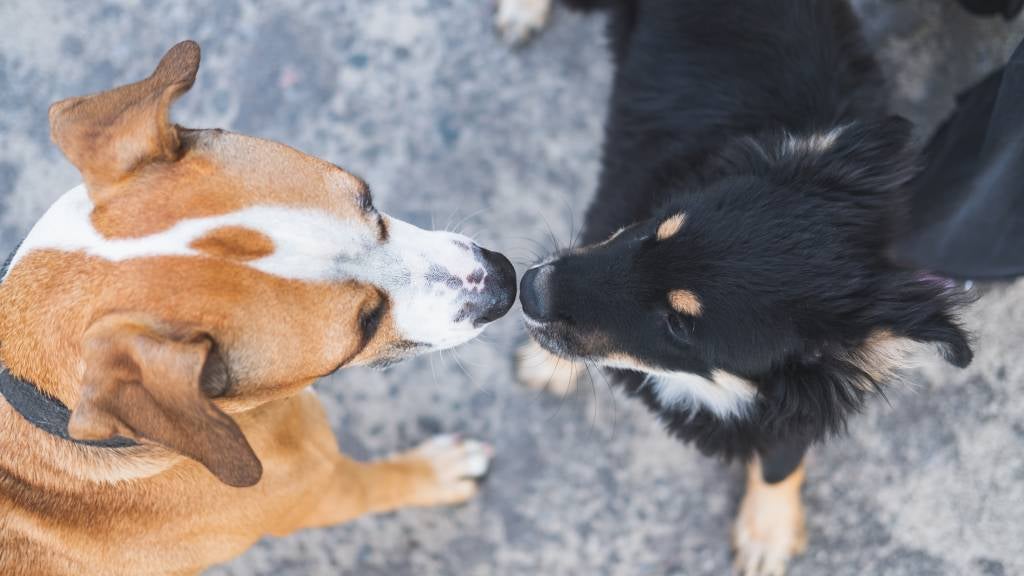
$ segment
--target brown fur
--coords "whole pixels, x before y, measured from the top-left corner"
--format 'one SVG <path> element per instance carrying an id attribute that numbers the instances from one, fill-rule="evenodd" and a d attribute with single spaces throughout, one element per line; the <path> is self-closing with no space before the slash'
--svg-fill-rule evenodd
<path id="1" fill-rule="evenodd" d="M 741 504 L 733 534 L 733 543 L 737 552 L 735 564 L 737 573 L 746 576 L 765 574 L 783 575 L 787 561 L 791 556 L 799 554 L 805 550 L 807 542 L 804 511 L 800 493 L 805 477 L 805 467 L 803 463 L 780 483 L 769 484 L 764 481 L 760 462 L 756 457 L 748 466 L 747 489 Z"/>
<path id="2" fill-rule="evenodd" d="M 319 402 L 312 393 L 301 393 L 234 416 L 237 424 L 262 462 L 264 472 L 258 484 L 248 488 L 234 488 L 220 482 L 196 462 L 148 446 L 116 450 L 79 447 L 54 438 L 24 422 L 4 402 L 0 402 L 0 443 L 5 457 L 0 473 L 0 573 L 12 576 L 68 574 L 191 574 L 238 555 L 263 535 L 283 535 L 301 528 L 325 526 L 350 520 L 363 514 L 412 505 L 429 505 L 459 501 L 472 495 L 448 491 L 432 461 L 416 452 L 378 463 L 358 463 L 341 455 Z M 119 482 L 124 472 L 137 477 L 131 482 Z"/>
<path id="3" fill-rule="evenodd" d="M 241 263 L 273 252 L 270 239 L 255 231 L 226 226 L 198 239 L 192 247 L 216 258 L 168 256 L 109 261 L 74 252 L 41 249 L 25 254 L 0 286 L 0 358 L 13 375 L 29 381 L 73 410 L 68 431 L 78 439 L 100 439 L 122 434 L 140 442 L 129 448 L 90 448 L 58 438 L 30 425 L 0 397 L 0 571 L 4 575 L 64 574 L 192 574 L 237 555 L 262 536 L 341 522 L 363 514 L 410 505 L 432 505 L 466 500 L 476 491 L 465 466 L 468 442 L 433 445 L 380 462 L 360 464 L 340 454 L 321 406 L 304 387 L 338 367 L 374 361 L 402 343 L 387 311 L 370 339 L 361 334 L 360 315 L 379 306 L 385 297 L 375 286 L 359 283 L 302 282 L 264 274 Z M 192 85 L 199 62 L 198 46 L 187 41 L 172 48 L 149 79 L 107 92 L 57 103 L 50 112 L 53 138 L 82 173 L 96 207 L 91 218 L 98 232 L 110 238 L 146 235 L 169 228 L 183 218 L 223 214 L 259 203 L 316 208 L 377 231 L 379 223 L 366 209 L 366 184 L 337 167 L 276 143 L 217 131 L 191 131 L 169 124 L 167 114 L 170 103 Z"/>
<path id="4" fill-rule="evenodd" d="M 682 289 L 677 289 L 670 292 L 668 298 L 672 308 L 681 313 L 693 316 L 699 316 L 703 309 L 700 301 L 694 293 L 688 290 Z"/>
<path id="5" fill-rule="evenodd" d="M 672 237 L 680 231 L 685 221 L 685 214 L 679 213 L 663 221 L 659 226 L 656 232 L 656 239 L 662 241 Z"/>
<path id="6" fill-rule="evenodd" d="M 236 226 L 226 226 L 212 231 L 191 243 L 189 247 L 213 256 L 241 261 L 255 260 L 269 255 L 274 252 L 274 242 L 264 234 L 254 230 Z"/>

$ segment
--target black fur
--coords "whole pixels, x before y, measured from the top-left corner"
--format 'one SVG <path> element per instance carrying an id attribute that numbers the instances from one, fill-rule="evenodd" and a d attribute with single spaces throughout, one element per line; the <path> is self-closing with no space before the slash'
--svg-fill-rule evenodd
<path id="1" fill-rule="evenodd" d="M 544 346 L 558 354 L 599 359 L 622 353 L 662 370 L 707 375 L 722 369 L 755 383 L 758 393 L 754 408 L 743 418 L 723 419 L 704 409 L 685 411 L 661 405 L 641 374 L 622 374 L 626 389 L 646 402 L 677 437 L 695 442 L 702 451 L 730 457 L 773 452 L 780 444 L 818 440 L 845 427 L 847 418 L 887 384 L 876 377 L 864 346 L 879 330 L 897 337 L 937 344 L 948 362 L 964 367 L 973 357 L 967 337 L 955 319 L 962 298 L 939 278 L 893 264 L 887 251 L 905 221 L 909 180 L 916 174 L 917 158 L 908 121 L 889 116 L 882 74 L 861 37 L 855 16 L 843 0 L 812 0 L 708 2 L 704 0 L 573 1 L 572 5 L 609 5 L 609 32 L 616 72 L 607 125 L 599 190 L 587 216 L 583 240 L 590 248 L 559 256 L 543 281 L 528 274 L 522 283 L 524 310 L 534 321 L 530 333 Z M 703 308 L 699 316 L 680 314 L 668 306 L 667 293 L 683 288 L 697 295 Z M 680 211 L 687 216 L 679 233 L 661 242 L 654 235 L 661 222 Z M 622 226 L 630 227 L 609 242 L 601 243 Z"/>

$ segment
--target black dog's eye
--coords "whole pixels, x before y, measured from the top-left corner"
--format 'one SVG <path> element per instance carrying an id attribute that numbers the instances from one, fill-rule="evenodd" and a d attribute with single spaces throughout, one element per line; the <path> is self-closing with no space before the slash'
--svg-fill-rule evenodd
<path id="1" fill-rule="evenodd" d="M 679 314 L 675 313 L 669 313 L 666 317 L 666 325 L 671 336 L 677 341 L 684 344 L 689 344 L 691 340 L 691 331 L 686 318 Z"/>

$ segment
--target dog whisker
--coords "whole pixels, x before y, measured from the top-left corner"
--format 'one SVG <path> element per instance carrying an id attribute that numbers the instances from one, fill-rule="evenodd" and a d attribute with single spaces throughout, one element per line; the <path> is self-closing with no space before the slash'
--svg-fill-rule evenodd
<path id="1" fill-rule="evenodd" d="M 460 229 L 466 222 L 475 217 L 478 216 L 487 211 L 487 208 L 481 208 L 469 214 L 456 223 L 451 229 L 458 234 Z"/>
<path id="2" fill-rule="evenodd" d="M 455 207 L 449 214 L 445 221 L 444 231 L 450 232 L 451 224 L 453 219 L 460 209 L 459 207 Z"/>
<path id="3" fill-rule="evenodd" d="M 569 212 L 570 220 L 570 241 L 568 245 L 568 250 L 574 250 L 580 235 L 582 234 L 583 227 L 581 226 L 577 231 L 576 224 L 576 214 L 568 198 L 561 196 L 560 198 Z"/>
<path id="4" fill-rule="evenodd" d="M 434 354 L 430 354 L 428 357 L 431 369 L 433 379 L 435 386 L 439 386 L 439 382 L 437 376 L 436 368 L 434 362 Z"/>
<path id="5" fill-rule="evenodd" d="M 470 374 L 461 361 L 459 357 L 455 352 L 454 349 L 450 350 L 450 355 L 457 365 L 465 375 L 471 384 L 479 391 L 486 390 L 485 387 L 480 385 L 474 377 Z"/>

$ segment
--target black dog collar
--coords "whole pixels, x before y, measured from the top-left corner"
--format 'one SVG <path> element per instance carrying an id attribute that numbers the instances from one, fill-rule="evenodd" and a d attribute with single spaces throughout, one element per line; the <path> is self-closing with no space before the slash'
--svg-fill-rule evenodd
<path id="1" fill-rule="evenodd" d="M 138 443 L 128 438 L 118 437 L 96 441 L 73 439 L 68 432 L 68 425 L 70 418 L 70 410 L 62 402 L 45 394 L 34 384 L 12 376 L 6 367 L 0 364 L 0 393 L 12 408 L 26 420 L 38 428 L 50 434 L 77 444 L 96 447 L 118 448 L 134 446 Z M 0 269 L 0 282 L 5 277 L 9 266 L 18 248 L 17 246 Z"/>
<path id="2" fill-rule="evenodd" d="M 71 411 L 60 401 L 45 394 L 33 384 L 15 377 L 4 367 L 0 366 L 0 395 L 26 420 L 38 428 L 52 435 L 81 445 L 110 448 L 121 448 L 138 445 L 135 441 L 121 437 L 95 441 L 73 439 L 67 432 Z"/>

